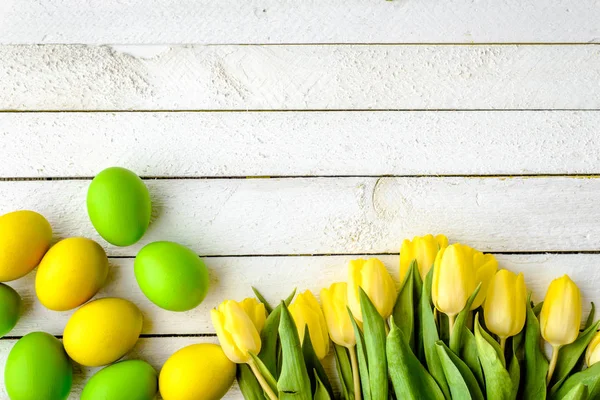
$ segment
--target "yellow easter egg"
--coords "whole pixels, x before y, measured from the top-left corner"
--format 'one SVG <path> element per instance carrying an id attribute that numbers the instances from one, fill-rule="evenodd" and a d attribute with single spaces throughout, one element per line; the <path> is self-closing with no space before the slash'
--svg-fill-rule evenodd
<path id="1" fill-rule="evenodd" d="M 108 260 L 105 252 L 99 244 L 92 240 L 80 237 L 64 239 L 55 245 L 46 253 L 38 267 L 36 276 L 35 287 L 37 296 L 41 303 L 50 310 L 65 311 L 78 307 L 90 299 L 98 292 L 105 282 L 108 272 Z"/>
<path id="2" fill-rule="evenodd" d="M 0 216 L 0 282 L 5 282 L 17 279 L 27 274 L 37 266 L 50 246 L 50 242 L 52 237 L 52 230 L 50 225 L 46 219 L 41 215 L 32 211 L 22 210 L 13 212 Z"/>
<path id="3" fill-rule="evenodd" d="M 227 393 L 235 378 L 236 372 L 236 365 L 228 359 L 219 345 L 206 343 L 191 345 L 183 348 L 174 353 L 164 364 L 159 375 L 159 389 L 163 400 L 219 400 Z"/>
<path id="4" fill-rule="evenodd" d="M 109 364 L 119 359 L 132 349 L 138 339 L 141 332 L 143 319 L 140 311 L 134 304 L 126 300 L 118 298 L 103 298 L 86 303 L 74 313 L 69 320 L 64 330 L 63 337 L 63 343 L 66 351 L 73 360 L 82 365 L 95 367 Z"/>

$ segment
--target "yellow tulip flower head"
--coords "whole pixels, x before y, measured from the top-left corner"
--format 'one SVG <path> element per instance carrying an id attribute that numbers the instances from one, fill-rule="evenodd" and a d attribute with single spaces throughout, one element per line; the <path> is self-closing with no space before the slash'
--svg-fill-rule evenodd
<path id="1" fill-rule="evenodd" d="M 267 315 L 263 304 L 259 303 L 254 307 L 252 317 L 246 313 L 245 308 L 250 306 L 251 302 L 246 300 L 240 303 L 233 300 L 227 300 L 220 304 L 217 309 L 211 310 L 211 318 L 222 348 L 225 353 L 230 360 L 236 363 L 248 363 L 251 359 L 249 353 L 256 355 L 261 351 L 261 341 L 258 327 L 254 323 L 262 323 L 261 330 L 264 325 L 264 319 L 259 316 L 261 308 L 264 315 Z"/>
<path id="2" fill-rule="evenodd" d="M 300 293 L 289 307 L 289 311 L 293 318 L 299 334 L 300 342 L 303 343 L 305 334 L 305 327 L 308 327 L 311 342 L 316 354 L 319 359 L 325 358 L 329 351 L 329 336 L 326 323 L 325 318 L 317 300 L 313 294 L 309 290 Z"/>
<path id="3" fill-rule="evenodd" d="M 483 303 L 489 284 L 497 269 L 498 264 L 495 258 L 489 254 L 484 254 L 468 246 L 460 244 L 454 244 L 440 250 L 436 257 L 432 283 L 432 299 L 435 306 L 439 311 L 451 316 L 455 316 L 464 308 L 469 297 L 480 283 L 482 284 L 480 291 L 472 305 L 471 309 L 475 309 Z"/>
<path id="4" fill-rule="evenodd" d="M 497 272 L 491 282 L 488 289 L 484 305 L 484 316 L 486 325 L 489 330 L 503 339 L 516 335 L 523 329 L 525 322 L 527 296 L 523 273 L 516 274 L 507 270 L 502 269 Z"/>
<path id="5" fill-rule="evenodd" d="M 586 354 L 585 358 L 587 366 L 589 367 L 596 363 L 596 362 L 600 361 L 600 346 L 598 346 L 600 343 L 600 332 L 598 332 L 593 338 L 587 347 Z"/>
<path id="6" fill-rule="evenodd" d="M 347 307 L 348 306 L 347 295 L 347 283 L 333 283 L 329 289 L 322 289 L 320 294 L 322 306 L 330 337 L 336 344 L 348 348 L 353 347 L 356 343 L 355 333 L 353 327 Z"/>
<path id="7" fill-rule="evenodd" d="M 264 304 L 260 302 L 255 298 L 246 298 L 239 303 L 242 308 L 246 313 L 252 321 L 256 328 L 259 333 L 260 334 L 265 325 L 267 313 Z"/>
<path id="8" fill-rule="evenodd" d="M 395 284 L 384 264 L 379 260 L 374 257 L 368 260 L 360 259 L 350 261 L 349 265 L 348 294 L 348 305 L 354 317 L 357 321 L 362 321 L 362 313 L 360 305 L 359 288 L 363 289 L 381 316 L 386 319 L 391 315 L 397 295 Z"/>
<path id="9" fill-rule="evenodd" d="M 411 240 L 405 239 L 402 243 L 400 251 L 400 280 L 403 280 L 413 260 L 417 261 L 418 266 L 421 277 L 424 278 L 431 268 L 435 260 L 437 254 L 440 249 L 448 246 L 448 240 L 446 236 L 442 235 L 434 236 L 430 234 L 421 237 L 417 236 Z"/>
<path id="10" fill-rule="evenodd" d="M 570 279 L 568 275 L 565 275 L 560 278 L 553 280 L 548 288 L 544 301 L 540 315 L 540 323 L 541 333 L 544 339 L 553 346 L 560 346 L 572 343 L 578 337 L 581 320 L 582 309 L 581 308 L 581 296 L 580 291 L 576 284 Z"/>

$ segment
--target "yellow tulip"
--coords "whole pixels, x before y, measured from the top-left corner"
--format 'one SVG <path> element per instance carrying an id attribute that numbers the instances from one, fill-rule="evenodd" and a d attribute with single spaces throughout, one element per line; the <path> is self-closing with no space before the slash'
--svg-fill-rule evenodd
<path id="1" fill-rule="evenodd" d="M 598 346 L 600 343 L 600 332 L 598 332 L 593 338 L 589 344 L 587 348 L 585 357 L 587 366 L 589 367 L 596 363 L 596 362 L 600 361 L 600 347 Z"/>
<path id="2" fill-rule="evenodd" d="M 317 300 L 311 291 L 307 291 L 300 293 L 289 307 L 289 311 L 293 318 L 299 334 L 300 342 L 303 343 L 305 334 L 305 327 L 308 327 L 311 342 L 316 354 L 319 359 L 323 359 L 329 352 L 329 337 L 325 318 Z"/>
<path id="3" fill-rule="evenodd" d="M 256 328 L 259 333 L 260 334 L 265 324 L 267 315 L 266 310 L 264 304 L 260 302 L 255 298 L 247 298 L 242 300 L 239 304 L 249 317 L 252 321 Z"/>
<path id="4" fill-rule="evenodd" d="M 432 284 L 432 299 L 435 306 L 439 311 L 448 315 L 451 319 L 465 307 L 468 299 L 481 282 L 481 288 L 470 309 L 475 309 L 483 303 L 491 280 L 496 272 L 498 263 L 492 254 L 484 254 L 468 246 L 460 244 L 454 244 L 440 250 L 436 258 Z"/>
<path id="5" fill-rule="evenodd" d="M 249 353 L 256 355 L 261 351 L 261 341 L 259 331 L 264 325 L 264 317 L 260 317 L 261 309 L 263 315 L 267 315 L 263 304 L 257 302 L 254 304 L 247 299 L 240 303 L 233 300 L 227 300 L 220 304 L 217 309 L 211 310 L 211 318 L 222 348 L 225 353 L 230 360 L 236 363 L 248 363 L 252 360 Z M 252 311 L 252 315 L 247 314 L 246 308 Z"/>
<path id="6" fill-rule="evenodd" d="M 421 237 L 417 236 L 411 240 L 405 239 L 402 243 L 400 253 L 400 279 L 403 280 L 413 260 L 417 261 L 418 266 L 421 277 L 424 278 L 431 268 L 435 260 L 437 254 L 440 249 L 448 246 L 448 240 L 446 236 L 440 235 L 434 236 L 430 234 Z"/>
<path id="7" fill-rule="evenodd" d="M 507 270 L 502 269 L 497 272 L 491 282 L 489 287 L 484 305 L 484 316 L 486 325 L 489 330 L 499 336 L 502 344 L 508 337 L 516 335 L 523 329 L 526 316 L 526 306 L 527 296 L 523 273 L 516 274 Z"/>
<path id="8" fill-rule="evenodd" d="M 341 346 L 348 348 L 352 347 L 356 344 L 356 340 L 353 327 L 347 307 L 348 303 L 347 298 L 347 283 L 334 283 L 327 289 L 322 289 L 320 294 L 322 306 L 330 337 L 332 341 Z"/>
<path id="9" fill-rule="evenodd" d="M 550 285 L 547 291 L 540 315 L 540 323 L 541 333 L 544 339 L 553 346 L 560 346 L 572 343 L 578 337 L 581 320 L 582 309 L 581 308 L 581 297 L 579 289 L 574 282 L 570 279 L 568 275 L 564 275 L 563 277 L 553 280 Z"/>
<path id="10" fill-rule="evenodd" d="M 362 321 L 362 313 L 360 305 L 359 287 L 363 289 L 381 316 L 386 319 L 391 315 L 397 295 L 396 288 L 393 280 L 383 263 L 374 257 L 368 260 L 360 259 L 350 261 L 349 265 L 348 296 L 348 305 L 354 317 L 357 321 Z"/>

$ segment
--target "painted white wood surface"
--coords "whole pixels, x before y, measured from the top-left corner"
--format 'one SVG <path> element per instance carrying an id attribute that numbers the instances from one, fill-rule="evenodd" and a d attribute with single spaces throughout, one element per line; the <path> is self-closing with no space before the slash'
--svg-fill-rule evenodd
<path id="1" fill-rule="evenodd" d="M 474 2 L 466 0 L 452 0 L 441 2 L 362 0 L 295 1 L 291 0 L 253 0 L 241 2 L 230 0 L 215 1 L 205 0 L 106 0 L 99 2 L 81 2 L 75 6 L 69 0 L 3 0 L 0 6 L 0 43 L 206 43 L 401 43 L 544 42 L 594 42 L 600 39 L 600 13 L 597 1 L 542 0 L 531 2 L 514 1 L 490 2 Z"/>
<path id="2" fill-rule="evenodd" d="M 286 112 L 76 113 L 0 113 L 0 177 L 92 177 L 105 167 L 121 165 L 147 177 L 282 176 L 400 175 L 593 174 L 600 172 L 600 111 L 570 111 L 384 112 L 341 112 Z"/>
<path id="3" fill-rule="evenodd" d="M 208 311 L 226 299 L 241 299 L 254 296 L 250 286 L 256 287 L 273 304 L 286 297 L 296 287 L 298 291 L 311 290 L 317 297 L 323 287 L 328 287 L 331 283 L 346 280 L 347 262 L 352 259 L 373 257 L 368 255 L 350 256 L 262 257 L 229 257 L 204 259 L 211 273 L 211 286 L 208 296 L 200 306 L 191 311 L 178 313 L 165 311 L 154 305 L 141 293 L 133 274 L 133 259 L 111 259 L 111 271 L 108 282 L 96 298 L 110 296 L 123 297 L 136 303 L 144 315 L 143 335 L 208 334 L 215 334 Z M 584 315 L 589 311 L 589 302 L 600 303 L 600 254 L 497 254 L 500 267 L 524 273 L 528 290 L 533 291 L 533 301 L 541 301 L 551 280 L 567 273 L 580 287 L 584 301 Z M 33 331 L 44 331 L 57 335 L 62 335 L 64 327 L 72 312 L 53 312 L 46 309 L 37 301 L 34 288 L 35 271 L 26 277 L 8 284 L 20 293 L 24 301 L 25 312 L 17 327 L 11 332 L 9 336 L 21 336 Z M 395 279 L 399 284 L 398 255 L 377 256 L 384 262 Z"/>
<path id="4" fill-rule="evenodd" d="M 484 251 L 498 252 L 515 251 L 540 252 L 561 250 L 600 251 L 600 210 L 596 204 L 600 195 L 600 179 L 563 177 L 505 178 L 413 178 L 330 178 L 151 180 L 147 182 L 154 204 L 154 220 L 145 236 L 138 244 L 124 248 L 107 246 L 109 255 L 134 256 L 143 244 L 158 240 L 172 240 L 188 246 L 201 255 L 256 255 L 397 253 L 402 238 L 432 232 L 444 232 L 455 240 L 465 242 Z M 24 208 L 39 211 L 51 222 L 57 237 L 86 236 L 105 244 L 94 231 L 86 212 L 85 201 L 89 180 L 66 180 L 62 181 L 0 181 L 0 213 Z"/>
<path id="5" fill-rule="evenodd" d="M 593 45 L 493 46 L 422 46 L 388 45 L 356 46 L 322 45 L 300 46 L 115 46 L 0 46 L 0 110 L 186 110 L 360 109 L 600 109 L 600 47 Z"/>

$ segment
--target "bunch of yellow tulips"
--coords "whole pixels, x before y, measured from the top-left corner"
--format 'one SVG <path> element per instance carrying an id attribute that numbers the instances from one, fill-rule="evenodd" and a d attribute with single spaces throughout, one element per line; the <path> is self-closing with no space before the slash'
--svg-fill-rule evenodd
<path id="1" fill-rule="evenodd" d="M 338 394 L 345 399 L 385 400 L 389 398 L 406 399 L 600 399 L 600 321 L 594 322 L 594 305 L 582 328 L 582 304 L 580 290 L 567 274 L 551 282 L 543 302 L 534 305 L 526 288 L 523 275 L 499 268 L 495 257 L 459 243 L 449 245 L 446 236 L 427 235 L 403 241 L 400 251 L 400 275 L 402 282 L 399 289 L 383 263 L 375 258 L 349 261 L 347 282 L 334 283 L 320 292 L 321 305 L 311 291 L 291 295 L 274 308 L 255 290 L 257 297 L 241 301 L 227 300 L 211 313 L 213 322 L 224 353 L 238 365 L 238 382 L 245 399 L 332 399 Z M 322 364 L 333 347 L 340 391 L 334 390 Z M 546 358 L 545 347 L 552 353 Z"/>

